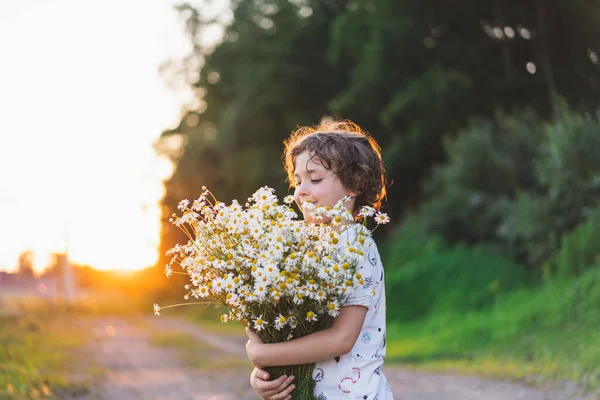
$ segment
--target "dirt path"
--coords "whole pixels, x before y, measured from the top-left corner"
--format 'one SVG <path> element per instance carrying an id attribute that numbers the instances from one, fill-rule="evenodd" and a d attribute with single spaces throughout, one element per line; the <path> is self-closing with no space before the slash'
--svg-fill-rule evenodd
<path id="1" fill-rule="evenodd" d="M 206 364 L 206 369 L 191 368 L 176 350 L 152 346 L 152 337 L 157 334 L 163 335 L 188 332 L 201 343 L 215 343 L 215 336 L 206 334 L 195 326 L 176 319 L 154 317 L 134 322 L 120 318 L 111 318 L 91 319 L 83 322 L 92 335 L 93 340 L 87 350 L 93 363 L 104 370 L 103 378 L 84 399 L 89 400 L 184 400 L 188 399 L 201 400 L 252 400 L 257 399 L 248 382 L 249 372 L 249 365 L 239 341 L 237 346 L 230 348 L 218 348 L 204 352 L 206 356 L 214 357 L 218 353 L 227 352 L 231 354 L 225 368 L 215 369 Z M 232 362 L 231 357 L 239 359 L 240 363 Z"/>
<path id="2" fill-rule="evenodd" d="M 578 396 L 576 390 L 564 388 L 544 391 L 508 382 L 490 380 L 474 377 L 467 377 L 448 374 L 438 374 L 407 371 L 396 368 L 386 368 L 386 374 L 395 397 L 401 400 L 591 400 L 599 398 L 595 396 Z"/>
<path id="3" fill-rule="evenodd" d="M 103 378 L 84 400 L 229 400 L 253 400 L 257 398 L 248 383 L 249 367 L 244 348 L 245 338 L 217 335 L 203 330 L 197 326 L 180 319 L 163 316 L 159 318 L 149 317 L 135 322 L 120 318 L 96 318 L 82 322 L 94 338 L 88 349 L 91 361 L 104 370 Z M 515 384 L 469 377 L 408 371 L 386 365 L 386 373 L 396 399 L 403 400 L 588 400 L 600 398 L 593 396 L 581 397 L 565 389 L 551 391 L 543 391 Z M 189 359 L 183 360 L 180 351 L 152 346 L 152 337 L 156 335 L 184 334 L 198 342 L 198 347 L 203 349 L 197 357 L 201 368 L 194 368 L 189 365 Z"/>

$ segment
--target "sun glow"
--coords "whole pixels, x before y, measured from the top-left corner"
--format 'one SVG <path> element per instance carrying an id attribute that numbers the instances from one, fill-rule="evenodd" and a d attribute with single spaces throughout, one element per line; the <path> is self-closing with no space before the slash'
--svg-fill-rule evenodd
<path id="1" fill-rule="evenodd" d="M 168 90 L 158 71 L 159 65 L 170 57 L 178 57 L 188 50 L 172 1 L 156 2 L 110 0 L 92 3 L 75 0 L 35 0 L 31 2 L 3 2 L 0 6 L 0 57 L 3 61 L 0 71 L 0 252 L 0 270 L 14 270 L 21 251 L 30 250 L 35 253 L 35 268 L 39 271 L 47 265 L 49 254 L 67 250 L 71 261 L 101 269 L 135 270 L 153 265 L 158 257 L 160 217 L 159 201 L 163 194 L 162 180 L 170 174 L 172 165 L 156 156 L 151 145 L 164 129 L 171 127 L 178 120 L 183 96 Z"/>

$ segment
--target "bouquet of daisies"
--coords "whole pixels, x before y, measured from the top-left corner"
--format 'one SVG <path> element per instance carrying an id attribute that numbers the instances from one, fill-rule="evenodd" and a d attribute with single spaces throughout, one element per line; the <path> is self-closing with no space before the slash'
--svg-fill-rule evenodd
<path id="1" fill-rule="evenodd" d="M 332 208 L 311 209 L 317 221 L 331 221 L 327 223 L 310 223 L 297 219 L 297 213 L 291 208 L 294 198 L 288 195 L 280 205 L 272 188 L 264 187 L 254 193 L 244 207 L 235 200 L 229 205 L 217 201 L 207 189 L 192 204 L 187 200 L 181 201 L 178 207 L 182 215 L 173 215 L 171 222 L 183 230 L 189 238 L 188 243 L 171 248 L 168 253 L 172 258 L 165 272 L 169 276 L 173 271 L 173 265 L 178 264 L 191 279 L 186 297 L 211 300 L 226 307 L 230 313 L 221 316 L 221 322 L 234 320 L 256 332 L 263 341 L 269 343 L 290 340 L 327 328 L 356 286 L 365 284 L 357 267 L 363 255 L 362 245 L 371 232 L 364 224 L 349 223 L 355 220 L 345 206 L 346 198 L 341 200 Z M 293 393 L 293 399 L 313 399 L 314 383 L 312 379 L 314 364 L 267 368 L 273 378 L 293 374 L 296 378 L 296 388 Z M 374 216 L 375 210 L 365 206 L 361 211 L 361 217 Z M 386 214 L 379 213 L 374 217 L 378 223 L 387 222 Z M 160 307 L 154 304 L 155 313 L 159 315 Z"/>

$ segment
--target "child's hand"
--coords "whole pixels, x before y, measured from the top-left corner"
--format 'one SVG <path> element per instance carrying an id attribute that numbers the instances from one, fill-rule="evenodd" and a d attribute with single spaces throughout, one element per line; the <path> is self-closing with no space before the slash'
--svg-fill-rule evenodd
<path id="1" fill-rule="evenodd" d="M 261 368 L 266 367 L 260 362 L 261 351 L 261 347 L 265 344 L 256 333 L 247 328 L 246 327 L 246 332 L 249 338 L 249 339 L 246 345 L 246 349 L 249 359 L 255 367 Z"/>
<path id="2" fill-rule="evenodd" d="M 291 393 L 295 387 L 295 385 L 291 384 L 294 378 L 293 376 L 287 377 L 284 375 L 273 381 L 269 381 L 269 374 L 265 371 L 261 369 L 255 368 L 251 375 L 250 382 L 252 387 L 261 398 L 265 400 L 287 400 L 291 399 Z"/>

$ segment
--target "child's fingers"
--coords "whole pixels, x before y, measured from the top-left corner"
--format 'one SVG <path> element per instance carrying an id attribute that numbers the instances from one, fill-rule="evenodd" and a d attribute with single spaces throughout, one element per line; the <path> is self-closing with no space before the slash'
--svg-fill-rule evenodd
<path id="1" fill-rule="evenodd" d="M 286 380 L 287 387 L 286 389 L 270 397 L 270 400 L 285 400 L 291 398 L 291 392 L 295 389 L 295 385 L 289 385 L 288 381 Z"/>
<path id="2" fill-rule="evenodd" d="M 275 390 L 278 392 L 280 392 L 287 388 L 292 382 L 294 378 L 293 376 L 289 376 L 291 377 L 287 377 L 283 382 L 281 382 Z"/>
<path id="3" fill-rule="evenodd" d="M 293 376 L 288 377 L 283 375 L 275 380 L 271 381 L 262 381 L 258 382 L 257 387 L 259 394 L 261 394 L 263 398 L 270 400 L 283 400 L 287 399 L 291 392 L 295 387 L 295 385 L 290 385 L 294 378 Z"/>
<path id="4" fill-rule="evenodd" d="M 274 391 L 274 395 L 270 396 L 270 400 L 284 400 L 288 398 L 295 387 L 295 385 L 291 384 L 294 378 L 292 375 L 283 381 Z"/>
<path id="5" fill-rule="evenodd" d="M 279 392 L 289 385 L 293 379 L 293 376 L 289 377 L 285 376 L 287 375 L 283 375 L 276 379 L 276 380 L 272 381 L 273 385 L 272 387 L 275 392 Z"/>
<path id="6" fill-rule="evenodd" d="M 254 375 L 257 378 L 263 380 L 268 381 L 270 376 L 269 373 L 261 369 L 257 368 L 255 368 Z"/>
<path id="7" fill-rule="evenodd" d="M 282 389 L 280 389 L 280 386 L 282 386 L 288 378 L 286 375 L 283 375 L 278 378 L 272 381 L 265 380 L 259 379 L 257 386 L 263 391 L 267 391 L 275 393 L 279 393 Z"/>

